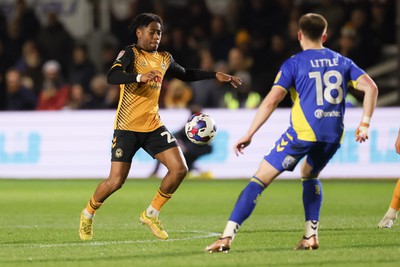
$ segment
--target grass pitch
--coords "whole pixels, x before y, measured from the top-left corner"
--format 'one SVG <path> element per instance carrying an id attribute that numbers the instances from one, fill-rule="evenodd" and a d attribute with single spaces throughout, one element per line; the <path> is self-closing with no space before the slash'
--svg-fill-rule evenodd
<path id="1" fill-rule="evenodd" d="M 206 245 L 214 241 L 223 229 L 239 194 L 248 180 L 186 180 L 163 210 L 160 216 L 170 236 L 169 241 L 159 241 L 138 220 L 139 215 L 148 205 L 160 184 L 160 180 L 128 180 L 122 189 L 110 197 L 96 215 L 93 242 L 80 242 L 78 235 L 79 215 L 100 180 L 0 180 L 0 266 L 108 266 L 246 266 L 400 266 L 400 226 L 396 224 L 394 228 L 381 230 L 376 227 L 388 207 L 396 180 L 323 180 L 324 196 L 319 235 L 321 249 L 314 251 L 291 251 L 303 234 L 304 219 L 301 195 L 302 188 L 299 181 L 277 180 L 264 192 L 252 216 L 244 223 L 228 254 L 208 254 L 202 251 Z"/>

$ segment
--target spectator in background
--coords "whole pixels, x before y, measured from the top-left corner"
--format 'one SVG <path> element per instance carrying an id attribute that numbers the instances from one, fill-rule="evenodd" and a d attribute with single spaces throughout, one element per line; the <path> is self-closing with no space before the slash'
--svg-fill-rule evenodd
<path id="1" fill-rule="evenodd" d="M 297 37 L 298 29 L 298 20 L 300 16 L 301 12 L 300 8 L 298 7 L 293 9 L 290 13 L 289 19 L 287 23 L 287 27 L 285 30 L 288 40 L 288 47 L 287 45 L 288 53 L 289 55 L 293 55 L 301 51 L 301 50 L 298 45 L 298 35 Z"/>
<path id="2" fill-rule="evenodd" d="M 111 103 L 108 103 L 107 100 L 108 91 L 110 90 L 110 86 L 107 82 L 107 78 L 104 74 L 101 74 L 97 75 L 91 80 L 90 85 L 90 96 L 85 106 L 86 109 L 106 109 L 111 108 Z"/>
<path id="3" fill-rule="evenodd" d="M 3 36 L 6 45 L 7 61 L 2 63 L 9 67 L 13 66 L 20 56 L 23 43 L 27 40 L 31 39 L 36 38 L 38 32 L 40 28 L 40 24 L 33 10 L 28 7 L 25 0 L 17 0 L 15 3 L 15 7 L 9 17 L 8 25 L 4 17 L 0 21 L 2 24 L 0 31 L 0 35 L 4 35 L 4 29 L 7 29 L 7 36 Z"/>
<path id="4" fill-rule="evenodd" d="M 30 39 L 34 39 L 37 35 L 41 27 L 40 23 L 36 15 L 36 14 L 32 8 L 28 6 L 25 0 L 17 0 L 15 6 L 13 17 L 14 22 L 15 22 L 22 40 L 24 42 Z"/>
<path id="5" fill-rule="evenodd" d="M 169 82 L 167 87 L 167 91 L 164 97 L 164 104 L 166 108 L 174 109 L 175 108 L 187 108 L 189 102 L 192 98 L 192 90 L 186 83 L 182 81 L 177 79 L 174 79 Z"/>
<path id="6" fill-rule="evenodd" d="M 199 81 L 190 83 L 190 87 L 192 88 L 193 96 L 192 103 L 200 106 L 204 108 L 215 108 L 219 107 L 220 101 L 224 92 L 222 88 L 226 85 L 215 80 L 203 80 Z M 202 49 L 199 51 L 200 63 L 200 69 L 208 71 L 214 71 L 215 62 L 213 57 L 208 49 Z M 223 70 L 219 70 L 217 71 L 227 72 L 227 69 Z"/>
<path id="7" fill-rule="evenodd" d="M 378 36 L 378 38 L 383 44 L 396 43 L 396 34 L 394 34 L 396 31 L 395 27 L 397 26 L 393 23 L 396 12 L 395 3 L 397 1 L 376 1 L 371 4 L 370 10 L 371 14 L 370 25 L 372 29 Z"/>
<path id="8" fill-rule="evenodd" d="M 6 40 L 6 60 L 5 65 L 6 63 L 9 67 L 14 65 L 18 58 L 20 57 L 23 43 L 23 38 L 20 33 L 20 27 L 17 20 L 11 20 L 7 25 L 7 29 L 8 37 Z"/>
<path id="9" fill-rule="evenodd" d="M 120 90 L 119 86 L 115 85 L 109 85 L 109 88 L 107 92 L 106 98 L 106 102 L 107 108 L 113 109 L 117 109 L 119 101 L 120 95 Z"/>
<path id="10" fill-rule="evenodd" d="M 231 74 L 239 77 L 243 82 L 243 84 L 240 88 L 234 89 L 229 88 L 225 93 L 223 97 L 223 102 L 222 106 L 229 109 L 248 108 L 257 108 L 261 100 L 260 95 L 252 90 L 252 81 L 251 76 L 249 70 L 252 64 L 252 59 L 244 54 L 243 51 L 236 47 L 233 47 L 229 52 L 228 59 L 228 63 Z"/>
<path id="11" fill-rule="evenodd" d="M 221 61 L 219 60 L 227 61 L 229 51 L 234 45 L 234 34 L 230 30 L 228 26 L 225 18 L 221 16 L 213 16 L 211 22 L 211 34 L 209 38 L 209 45 L 211 53 L 213 57 L 216 61 Z"/>
<path id="12" fill-rule="evenodd" d="M 60 63 L 54 60 L 50 60 L 45 62 L 42 69 L 43 71 L 43 82 L 39 97 L 39 101 L 38 103 L 37 110 L 59 110 L 63 108 L 67 103 L 70 89 L 68 84 L 64 83 L 61 72 L 61 68 Z"/>
<path id="13" fill-rule="evenodd" d="M 54 60 L 58 61 L 61 66 L 69 66 L 70 60 L 71 60 L 74 41 L 69 32 L 65 29 L 64 25 L 60 22 L 57 14 L 53 12 L 49 12 L 47 16 L 47 25 L 42 28 L 37 37 L 37 40 L 40 51 L 44 58 L 44 60 Z M 63 77 L 68 77 L 68 67 L 62 69 L 62 73 Z"/>
<path id="14" fill-rule="evenodd" d="M 289 55 L 288 52 L 288 42 L 287 37 L 281 34 L 273 34 L 270 40 L 270 49 L 264 52 L 260 51 L 256 54 L 253 55 L 254 61 L 251 71 L 253 82 L 253 90 L 259 93 L 261 97 L 265 97 L 269 90 L 264 84 L 272 84 L 279 69 L 279 67 Z M 279 105 L 285 104 L 285 106 L 290 105 L 285 101 Z"/>
<path id="15" fill-rule="evenodd" d="M 314 8 L 314 12 L 320 14 L 326 18 L 329 23 L 329 29 L 327 43 L 328 47 L 332 42 L 332 41 L 338 38 L 340 34 L 341 27 L 345 20 L 345 15 L 346 13 L 344 9 L 344 5 L 342 1 L 328 0 L 322 0 L 320 5 L 318 5 Z"/>
<path id="16" fill-rule="evenodd" d="M 381 54 L 381 43 L 378 37 L 379 35 L 373 31 L 369 24 L 367 17 L 368 15 L 366 10 L 362 8 L 356 8 L 351 11 L 350 19 L 345 23 L 343 30 L 354 31 L 356 35 L 355 49 L 357 52 L 357 57 L 349 57 L 357 62 L 360 67 L 365 69 L 376 63 Z"/>
<path id="17" fill-rule="evenodd" d="M 275 74 L 279 72 L 279 68 L 286 59 L 287 58 L 292 55 L 288 54 L 287 43 L 287 37 L 279 34 L 274 34 L 271 39 L 271 48 L 269 52 L 268 59 L 268 66 L 265 71 L 266 80 L 267 84 L 273 84 L 275 79 Z M 278 107 L 292 107 L 292 101 L 289 95 L 288 95 L 280 102 Z M 269 88 L 262 88 L 260 87 L 256 89 L 264 98 L 269 91 Z"/>
<path id="18" fill-rule="evenodd" d="M 210 13 L 211 10 L 208 9 L 204 0 L 196 0 L 194 1 L 188 1 L 187 11 L 184 19 L 185 21 L 183 26 L 184 30 L 187 34 L 193 34 L 193 32 L 195 36 L 201 36 L 205 37 L 209 35 L 210 29 L 211 14 Z"/>
<path id="19" fill-rule="evenodd" d="M 91 80 L 94 76 L 96 72 L 95 67 L 88 57 L 87 47 L 82 44 L 75 46 L 72 55 L 72 60 L 70 64 L 69 77 L 69 83 L 74 84 L 76 83 L 81 84 L 85 91 L 85 93 L 89 93 L 90 89 L 90 84 L 89 86 Z"/>
<path id="20" fill-rule="evenodd" d="M 24 84 L 35 92 L 36 96 L 38 96 L 40 92 L 43 79 L 42 70 L 42 59 L 36 44 L 33 40 L 27 40 L 23 45 L 22 50 L 22 54 L 16 63 L 15 67 L 21 74 L 23 76 Z"/>
<path id="21" fill-rule="evenodd" d="M 5 73 L 7 68 L 5 62 L 6 57 L 4 44 L 2 40 L 0 38 L 0 62 L 2 62 L 2 64 L 0 64 L 0 111 L 5 109 L 6 103 L 5 96 L 6 98 L 5 81 Z"/>
<path id="22" fill-rule="evenodd" d="M 182 28 L 175 28 L 171 30 L 170 45 L 168 48 L 168 50 L 177 62 L 182 62 L 182 65 L 188 66 L 190 68 L 194 68 L 198 67 L 199 63 L 199 60 L 197 56 L 196 51 L 192 50 L 189 46 L 187 42 L 187 38 Z M 192 55 L 189 58 L 188 55 Z"/>
<path id="23" fill-rule="evenodd" d="M 22 85 L 21 80 L 21 76 L 18 70 L 14 69 L 9 69 L 6 74 L 6 105 L 6 110 L 11 111 L 21 111 L 34 110 L 36 106 L 37 100 L 36 96 L 33 90 L 27 88 Z"/>
<path id="24" fill-rule="evenodd" d="M 98 71 L 102 74 L 107 74 L 112 65 L 115 60 L 116 55 L 117 53 L 116 44 L 115 44 L 112 42 L 106 42 L 102 45 L 101 49 L 100 60 L 100 71 Z"/>
<path id="25" fill-rule="evenodd" d="M 2 9 L 0 9 L 0 41 L 6 41 L 8 39 L 7 26 L 7 20 L 5 15 Z"/>
<path id="26" fill-rule="evenodd" d="M 342 28 L 340 32 L 340 36 L 338 40 L 336 50 L 343 55 L 350 58 L 358 58 L 362 56 L 357 48 L 357 43 L 359 42 L 357 38 L 357 35 L 355 31 L 352 27 L 345 27 L 347 26 L 343 27 Z"/>
<path id="27" fill-rule="evenodd" d="M 85 94 L 85 90 L 81 84 L 76 83 L 72 85 L 70 91 L 69 95 L 68 102 L 63 108 L 65 110 L 78 110 L 85 109 L 86 107 L 87 98 Z"/>
<path id="28" fill-rule="evenodd" d="M 118 43 L 117 48 L 118 52 L 127 43 L 131 43 L 132 41 L 130 36 L 126 34 L 126 30 L 128 27 L 131 20 L 138 12 L 140 2 L 146 2 L 148 1 L 125 0 L 121 0 L 117 1 L 108 1 L 108 6 L 107 10 L 109 11 L 110 21 L 110 32 L 115 36 Z"/>
<path id="29" fill-rule="evenodd" d="M 256 31 L 263 33 L 268 40 L 270 38 L 272 26 L 271 23 L 272 12 L 277 10 L 275 9 L 270 10 L 271 1 L 253 0 L 245 1 L 240 11 L 238 19 L 238 25 L 247 29 L 252 35 Z M 273 26 L 278 26 L 277 24 Z"/>

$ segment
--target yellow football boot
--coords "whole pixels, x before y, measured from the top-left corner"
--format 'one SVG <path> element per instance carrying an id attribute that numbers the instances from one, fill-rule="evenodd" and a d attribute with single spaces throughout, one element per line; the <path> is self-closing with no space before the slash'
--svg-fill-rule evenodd
<path id="1" fill-rule="evenodd" d="M 84 217 L 84 211 L 82 211 L 80 218 L 80 225 L 79 232 L 79 236 L 81 240 L 92 240 L 93 234 L 93 223 L 94 219 L 88 219 Z"/>
<path id="2" fill-rule="evenodd" d="M 169 238 L 168 234 L 164 229 L 161 221 L 157 218 L 153 218 L 147 217 L 146 212 L 147 211 L 143 211 L 140 216 L 139 219 L 139 221 L 143 224 L 147 225 L 151 230 L 154 235 L 155 236 L 160 239 L 165 240 Z"/>

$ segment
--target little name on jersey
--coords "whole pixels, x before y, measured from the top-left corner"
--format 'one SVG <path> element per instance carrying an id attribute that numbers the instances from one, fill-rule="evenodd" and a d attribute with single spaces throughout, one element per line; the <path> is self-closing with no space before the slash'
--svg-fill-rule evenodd
<path id="1" fill-rule="evenodd" d="M 323 59 L 318 59 L 310 60 L 311 66 L 314 67 L 329 67 L 338 66 L 338 59 L 336 58 L 330 59 L 327 58 Z"/>

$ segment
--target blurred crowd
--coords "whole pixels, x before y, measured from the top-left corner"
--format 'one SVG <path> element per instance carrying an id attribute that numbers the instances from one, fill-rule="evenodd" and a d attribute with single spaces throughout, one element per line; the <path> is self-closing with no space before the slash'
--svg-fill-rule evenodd
<path id="1" fill-rule="evenodd" d="M 300 50 L 297 40 L 297 25 L 299 17 L 306 12 L 316 12 L 325 16 L 329 23 L 327 46 L 354 60 L 359 66 L 365 69 L 380 62 L 382 46 L 396 43 L 394 1 L 320 0 L 309 1 L 275 0 L 228 0 L 132 1 L 126 8 L 130 16 L 121 18 L 115 9 L 110 9 L 110 31 L 102 34 L 109 40 L 99 43 L 90 38 L 78 39 L 73 37 L 61 21 L 57 13 L 48 11 L 46 23 L 41 23 L 32 7 L 24 0 L 17 0 L 11 17 L 0 10 L 0 110 L 52 110 L 115 109 L 119 99 L 119 87 L 107 84 L 107 73 L 120 50 L 134 41 L 128 34 L 128 25 L 134 16 L 142 12 L 154 12 L 164 19 L 164 30 L 159 50 L 170 52 L 178 64 L 188 68 L 198 68 L 210 71 L 222 71 L 239 76 L 245 84 L 238 89 L 210 80 L 188 83 L 166 77 L 164 81 L 160 101 L 160 108 L 186 108 L 190 103 L 206 108 L 255 108 L 268 92 L 283 61 Z M 290 99 L 281 102 L 281 107 L 290 106 Z M 99 52 L 93 56 L 93 51 Z"/>

